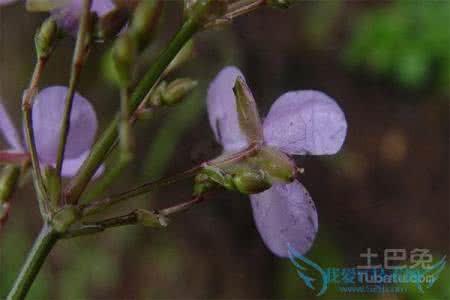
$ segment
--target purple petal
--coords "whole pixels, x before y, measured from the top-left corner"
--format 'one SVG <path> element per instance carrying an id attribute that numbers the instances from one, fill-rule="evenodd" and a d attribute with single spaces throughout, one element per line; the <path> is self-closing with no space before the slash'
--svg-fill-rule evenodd
<path id="1" fill-rule="evenodd" d="M 268 190 L 262 193 L 250 196 L 256 226 L 266 246 L 275 254 L 281 257 L 288 257 L 288 243 L 302 254 L 306 253 L 312 245 L 318 229 L 318 218 L 316 209 L 312 200 L 308 192 L 300 182 L 296 181 L 289 184 L 275 184 Z"/>
<path id="2" fill-rule="evenodd" d="M 233 92 L 233 87 L 238 76 L 244 78 L 240 70 L 232 66 L 228 66 L 221 70 L 211 83 L 208 90 L 207 97 L 207 106 L 209 119 L 211 127 L 215 135 L 216 140 L 223 146 L 225 151 L 233 151 L 242 149 L 247 146 L 247 140 L 241 131 L 239 124 L 235 96 Z"/>
<path id="3" fill-rule="evenodd" d="M 19 136 L 18 132 L 14 126 L 2 102 L 2 100 L 0 97 L 0 133 L 2 133 L 6 141 L 10 147 L 14 150 L 23 150 L 23 147 L 21 142 Z"/>
<path id="4" fill-rule="evenodd" d="M 62 176 L 67 177 L 73 177 L 78 171 L 81 166 L 88 156 L 89 155 L 89 151 L 85 151 L 87 152 L 82 153 L 79 157 L 71 159 L 66 159 L 64 160 L 61 172 Z M 104 170 L 104 166 L 102 165 L 97 171 L 94 176 L 94 179 L 103 174 Z"/>
<path id="5" fill-rule="evenodd" d="M 342 146 L 346 136 L 347 128 L 347 123 L 343 112 L 335 101 L 324 93 L 317 91 L 308 90 L 288 92 L 279 97 L 272 106 L 270 111 L 264 122 L 264 135 L 266 142 L 270 145 L 277 147 L 284 152 L 290 154 L 310 154 L 319 155 L 336 153 Z"/>
<path id="6" fill-rule="evenodd" d="M 74 35 L 76 35 L 78 28 L 79 20 L 81 16 L 83 4 L 83 0 L 71 0 L 70 4 L 69 4 L 62 8 L 54 9 L 52 13 L 59 25 L 67 31 Z M 92 0 L 91 11 L 96 12 L 99 17 L 101 17 L 105 15 L 115 8 L 114 3 L 110 0 Z"/>
<path id="7" fill-rule="evenodd" d="M 33 125 L 36 144 L 38 154 L 41 161 L 52 164 L 56 161 L 57 152 L 59 144 L 60 129 L 64 110 L 67 88 L 62 86 L 53 86 L 43 90 L 36 96 L 33 108 Z M 77 158 L 92 146 L 97 128 L 97 118 L 93 107 L 88 101 L 79 94 L 75 93 L 70 121 L 70 126 L 64 158 L 69 159 Z"/>
<path id="8" fill-rule="evenodd" d="M 5 5 L 11 4 L 20 0 L 0 0 L 0 6 Z"/>

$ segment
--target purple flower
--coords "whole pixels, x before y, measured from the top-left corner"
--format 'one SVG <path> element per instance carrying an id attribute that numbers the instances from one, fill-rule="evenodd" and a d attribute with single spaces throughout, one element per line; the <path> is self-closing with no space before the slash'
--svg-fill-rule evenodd
<path id="1" fill-rule="evenodd" d="M 79 20 L 81 16 L 83 4 L 84 0 L 68 0 L 69 3 L 63 6 L 52 10 L 51 13 L 59 25 L 71 34 L 76 35 L 78 28 Z M 99 18 L 111 12 L 115 8 L 115 4 L 110 0 L 92 0 L 91 11 L 95 12 Z"/>
<path id="2" fill-rule="evenodd" d="M 18 1 L 19 0 L 0 0 L 0 6 L 5 5 L 11 4 Z"/>
<path id="3" fill-rule="evenodd" d="M 59 135 L 65 104 L 64 100 L 67 92 L 67 88 L 60 86 L 52 86 L 43 90 L 35 97 L 34 102 L 32 115 L 33 119 L 33 129 L 39 161 L 43 165 L 56 165 L 57 151 L 59 144 Z M 94 140 L 97 128 L 97 117 L 94 109 L 87 99 L 76 93 L 75 92 L 70 122 L 70 126 L 62 170 L 62 175 L 69 177 L 75 175 L 81 165 L 87 157 Z M 0 133 L 2 133 L 11 151 L 20 152 L 24 152 L 25 147 L 20 138 L 19 132 L 15 128 L 4 107 L 0 99 Z"/>
<path id="4" fill-rule="evenodd" d="M 344 114 L 335 101 L 322 92 L 309 90 L 287 92 L 278 98 L 272 106 L 270 111 L 263 124 L 264 144 L 274 148 L 289 155 L 300 155 L 309 154 L 316 155 L 335 154 L 342 146 L 346 136 L 347 126 Z M 250 196 L 256 226 L 268 248 L 275 254 L 281 257 L 288 257 L 287 247 L 288 243 L 302 254 L 308 251 L 312 245 L 318 229 L 318 219 L 316 209 L 308 192 L 299 181 L 295 180 L 290 183 L 274 183 L 271 188 L 261 193 Z M 209 120 L 217 141 L 222 144 L 225 151 L 234 152 L 245 149 L 248 145 L 247 139 L 240 128 L 236 106 L 235 96 L 232 89 L 238 76 L 244 77 L 236 67 L 225 67 L 216 77 L 210 85 L 207 97 Z"/>

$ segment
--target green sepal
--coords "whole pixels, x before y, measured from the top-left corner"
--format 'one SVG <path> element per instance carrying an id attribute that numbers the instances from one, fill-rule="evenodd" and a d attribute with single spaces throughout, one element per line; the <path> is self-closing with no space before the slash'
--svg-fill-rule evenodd
<path id="1" fill-rule="evenodd" d="M 239 125 L 241 130 L 246 137 L 249 143 L 263 143 L 263 135 L 261 122 L 257 108 L 255 100 L 249 88 L 245 82 L 242 77 L 239 76 L 236 80 L 233 90 L 236 97 L 236 106 L 238 114 Z"/>
<path id="2" fill-rule="evenodd" d="M 260 150 L 257 154 L 247 159 L 249 162 L 257 166 L 270 176 L 273 182 L 279 181 L 284 182 L 292 182 L 294 179 L 297 172 L 297 168 L 293 160 L 286 155 L 282 152 L 272 147 L 264 146 Z"/>
<path id="3" fill-rule="evenodd" d="M 175 105 L 181 102 L 186 96 L 189 93 L 198 85 L 198 82 L 189 78 L 181 78 L 173 81 L 168 84 L 165 88 L 161 90 L 161 105 Z"/>

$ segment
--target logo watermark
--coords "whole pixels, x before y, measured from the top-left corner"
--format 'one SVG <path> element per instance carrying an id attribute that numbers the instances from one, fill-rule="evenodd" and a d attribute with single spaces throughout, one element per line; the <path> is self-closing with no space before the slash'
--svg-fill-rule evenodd
<path id="1" fill-rule="evenodd" d="M 433 263 L 433 257 L 428 249 L 414 249 L 408 252 L 406 249 L 385 249 L 382 264 L 374 264 L 375 260 L 380 257 L 378 253 L 373 252 L 371 248 L 367 248 L 365 252 L 359 255 L 365 260 L 364 264 L 351 267 L 323 267 L 302 255 L 288 243 L 288 250 L 290 260 L 295 267 L 299 277 L 305 284 L 309 288 L 315 291 L 317 296 L 321 296 L 326 292 L 330 285 L 334 285 L 339 292 L 346 293 L 405 293 L 412 284 L 422 293 L 427 289 L 431 288 L 438 279 L 446 264 L 446 256 L 442 257 L 438 262 Z"/>

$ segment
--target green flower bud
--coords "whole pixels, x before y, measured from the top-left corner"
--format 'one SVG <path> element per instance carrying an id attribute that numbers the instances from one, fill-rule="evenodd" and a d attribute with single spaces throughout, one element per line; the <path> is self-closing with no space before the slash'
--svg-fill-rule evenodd
<path id="1" fill-rule="evenodd" d="M 133 19 L 130 26 L 130 34 L 137 44 L 139 51 L 146 47 L 151 40 L 154 34 L 158 20 L 160 19 L 161 11 L 162 13 L 163 1 L 161 0 L 142 0 L 138 5 L 134 11 Z"/>
<path id="2" fill-rule="evenodd" d="M 287 155 L 276 149 L 269 147 L 265 146 L 253 157 L 249 158 L 249 162 L 250 162 L 258 166 L 263 170 L 270 176 L 273 181 L 277 181 L 290 182 L 294 180 L 297 169 L 295 163 Z"/>
<path id="3" fill-rule="evenodd" d="M 53 217 L 51 221 L 54 229 L 58 232 L 63 233 L 67 230 L 69 226 L 73 224 L 78 218 L 80 216 L 79 211 L 76 207 L 72 206 L 66 206 L 68 207 L 64 207 L 56 213 Z"/>
<path id="4" fill-rule="evenodd" d="M 167 87 L 167 83 L 166 81 L 162 81 L 155 89 L 151 94 L 149 99 L 148 104 L 151 106 L 160 106 L 162 105 L 161 94 L 165 91 Z"/>
<path id="5" fill-rule="evenodd" d="M 132 78 L 132 72 L 133 66 L 136 56 L 136 49 L 134 41 L 126 33 L 117 39 L 114 45 L 113 52 L 113 58 L 120 85 L 124 86 L 128 86 Z"/>
<path id="6" fill-rule="evenodd" d="M 161 104 L 166 105 L 173 105 L 177 104 L 183 100 L 188 93 L 199 84 L 197 81 L 187 78 L 180 78 L 182 79 L 177 79 L 168 84 L 166 88 L 162 91 L 161 96 Z"/>
<path id="7" fill-rule="evenodd" d="M 35 46 L 38 58 L 43 59 L 47 58 L 51 53 L 56 42 L 58 38 L 58 27 L 55 20 L 50 17 L 46 19 L 37 32 L 35 36 Z"/>
<path id="8" fill-rule="evenodd" d="M 44 169 L 43 176 L 46 184 L 47 190 L 52 206 L 52 208 L 56 208 L 58 206 L 58 202 L 61 194 L 61 182 L 59 177 L 57 176 L 55 168 L 51 166 L 48 165 L 44 167 Z"/>
<path id="9" fill-rule="evenodd" d="M 0 203 L 5 202 L 7 202 L 11 196 L 17 183 L 19 179 L 20 173 L 20 167 L 12 165 L 6 165 L 2 170 L 2 171 L 0 179 Z"/>
<path id="10" fill-rule="evenodd" d="M 143 209 L 137 209 L 136 212 L 137 219 L 138 223 L 144 226 L 148 227 L 159 228 L 163 228 L 168 226 L 168 218 L 157 213 L 152 211 L 150 211 Z"/>
<path id="11" fill-rule="evenodd" d="M 262 170 L 252 169 L 248 169 L 248 170 L 238 173 L 233 176 L 233 182 L 236 190 L 244 194 L 253 194 L 262 192 L 270 188 L 271 184 Z"/>

